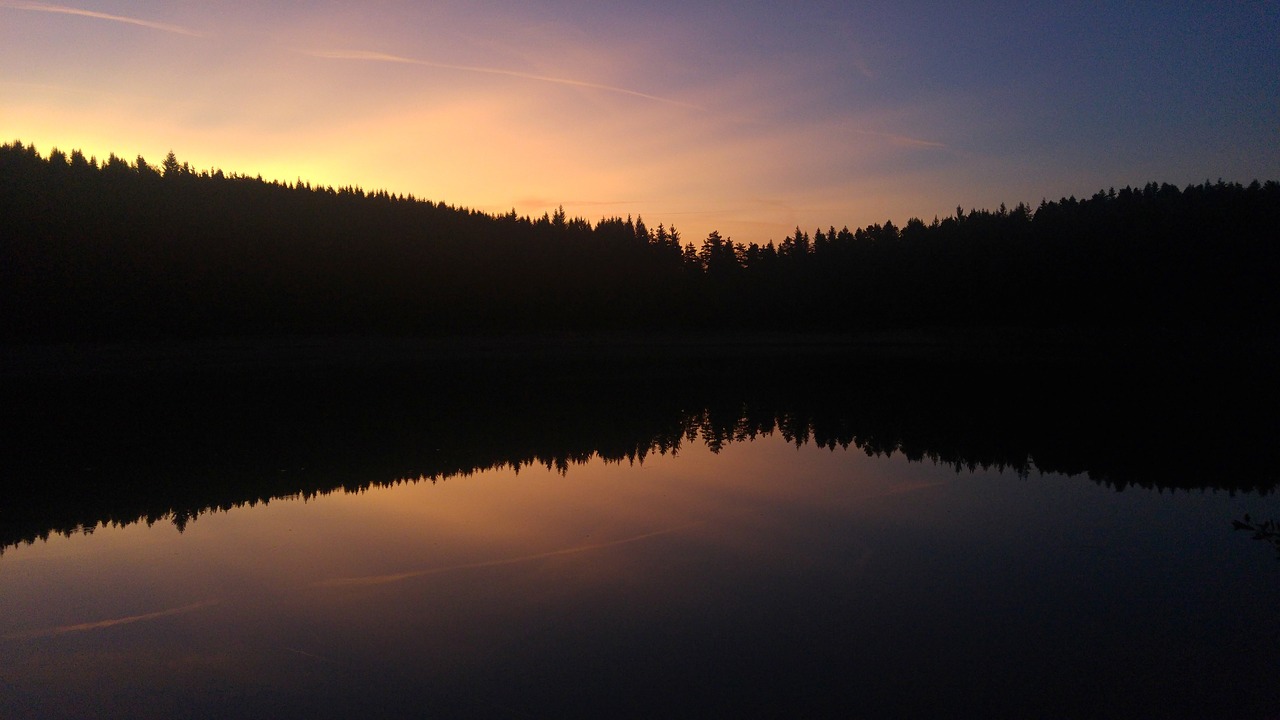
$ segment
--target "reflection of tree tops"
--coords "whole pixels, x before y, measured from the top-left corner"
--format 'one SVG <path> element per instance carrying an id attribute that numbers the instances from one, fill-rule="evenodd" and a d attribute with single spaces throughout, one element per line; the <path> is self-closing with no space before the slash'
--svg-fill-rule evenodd
<path id="1" fill-rule="evenodd" d="M 360 491 L 401 482 L 459 480 L 481 471 L 542 466 L 564 473 L 587 461 L 643 463 L 654 455 L 675 455 L 698 443 L 717 453 L 731 445 L 776 435 L 793 444 L 939 463 L 961 470 L 996 469 L 1030 477 L 1039 472 L 1084 475 L 1111 487 L 1190 488 L 1269 492 L 1275 487 L 1280 449 L 1275 446 L 1276 408 L 1272 386 L 1231 376 L 1229 386 L 1200 378 L 1195 390 L 1171 391 L 1166 379 L 1155 378 L 1149 388 L 1097 386 L 1093 377 L 1039 384 L 1007 373 L 930 375 L 913 367 L 887 374 L 845 368 L 847 376 L 833 383 L 830 368 L 812 367 L 795 382 L 769 381 L 755 368 L 733 370 L 722 377 L 684 373 L 583 374 L 573 367 L 549 378 L 483 371 L 478 379 L 459 379 L 458 373 L 427 373 L 444 379 L 423 385 L 418 372 L 369 379 L 321 377 L 284 382 L 279 379 L 157 382 L 57 382 L 54 388 L 8 393 L 5 435 L 15 442 L 0 471 L 21 494 L 0 506 L 0 547 L 101 525 L 170 520 L 180 528 L 200 514 L 284 498 Z"/>

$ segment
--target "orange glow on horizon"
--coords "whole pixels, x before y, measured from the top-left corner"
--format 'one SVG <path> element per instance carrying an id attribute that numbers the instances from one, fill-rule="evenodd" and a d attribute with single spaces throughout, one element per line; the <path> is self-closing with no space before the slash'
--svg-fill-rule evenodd
<path id="1" fill-rule="evenodd" d="M 323 186 L 361 186 L 489 212 L 539 216 L 562 205 L 572 217 L 641 216 L 650 225 L 675 225 L 694 243 L 713 230 L 740 242 L 780 240 L 797 226 L 809 230 L 949 215 L 955 207 L 990 208 L 1157 180 L 1178 183 L 1218 176 L 1246 182 L 1273 173 L 1280 152 L 1271 126 L 1235 127 L 1262 109 L 1235 106 L 1240 98 L 1269 96 L 1253 87 L 1274 77 L 1257 58 L 1275 58 L 1274 47 L 1230 38 L 1248 72 L 1215 71 L 1227 115 L 1184 130 L 1151 121 L 1153 99 L 1168 89 L 1143 76 L 1144 93 L 1101 93 L 1106 99 L 1143 98 L 1132 123 L 1102 123 L 1087 101 L 1101 90 L 1097 74 L 1052 71 L 1022 52 L 1016 65 L 988 53 L 976 58 L 950 22 L 940 37 L 922 25 L 909 53 L 872 29 L 893 14 L 885 9 L 750 9 L 710 22 L 696 7 L 668 9 L 658 16 L 642 7 L 533 15 L 516 7 L 497 16 L 460 3 L 365 8 L 332 3 L 323 8 L 247 4 L 178 6 L 140 0 L 125 11 L 84 3 L 0 2 L 0 133 L 6 139 L 103 156 L 161 158 L 170 150 L 194 167 Z M 1178 97 L 1164 97 L 1164 118 L 1202 117 Z M 1024 91 L 1050 82 L 1062 92 L 1050 98 Z"/>

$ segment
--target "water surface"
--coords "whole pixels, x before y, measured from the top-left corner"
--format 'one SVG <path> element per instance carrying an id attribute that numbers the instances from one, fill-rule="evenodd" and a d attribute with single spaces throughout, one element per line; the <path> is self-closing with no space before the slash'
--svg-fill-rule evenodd
<path id="1" fill-rule="evenodd" d="M 374 406 L 337 402 L 308 385 L 283 404 L 240 404 L 237 383 L 223 377 L 206 393 L 184 381 L 182 399 L 122 415 L 155 439 L 136 453 L 118 447 L 128 435 L 109 422 L 74 447 L 14 466 L 42 482 L 8 504 L 0 573 L 0 717 L 533 717 L 800 716 L 1265 717 L 1280 705 L 1278 675 L 1280 563 L 1272 546 L 1231 528 L 1234 519 L 1280 517 L 1280 502 L 1267 484 L 1270 446 L 1241 441 L 1215 466 L 1223 438 L 1246 438 L 1229 414 L 1163 408 L 1145 431 L 1114 432 L 1162 401 L 1103 392 L 1108 404 L 1068 391 L 1081 405 L 1025 404 L 1026 392 L 965 391 L 887 383 L 883 376 L 816 385 L 817 392 L 688 394 L 664 381 L 608 391 L 575 375 L 572 383 L 469 386 L 464 398 L 403 393 L 402 375 Z M 1195 486 L 1185 471 L 1214 466 L 1235 471 Z M 81 405 L 99 419 L 128 391 Z M 182 419 L 181 407 L 203 409 L 208 420 Z"/>

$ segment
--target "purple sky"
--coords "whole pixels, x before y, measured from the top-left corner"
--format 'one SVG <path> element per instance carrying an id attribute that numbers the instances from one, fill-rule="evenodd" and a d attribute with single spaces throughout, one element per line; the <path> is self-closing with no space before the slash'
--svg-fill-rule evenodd
<path id="1" fill-rule="evenodd" d="M 779 240 L 797 225 L 809 229 L 949 214 L 957 207 L 992 207 L 1158 181 L 1280 179 L 1280 3 L 1118 3 L 994 4 L 675 2 L 221 2 L 83 0 L 72 5 L 0 0 L 0 138 L 71 150 L 159 160 L 170 148 L 193 165 L 282 179 L 386 189 L 492 212 L 539 215 L 562 204 L 572 216 L 642 215 L 649 225 L 673 224 L 695 242 L 714 228 L 741 241 Z"/>

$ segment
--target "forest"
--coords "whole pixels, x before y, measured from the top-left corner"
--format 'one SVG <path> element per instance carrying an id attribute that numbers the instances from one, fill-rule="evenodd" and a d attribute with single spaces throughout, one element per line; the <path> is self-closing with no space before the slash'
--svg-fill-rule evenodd
<path id="1" fill-rule="evenodd" d="M 1207 182 L 1182 188 L 1155 183 L 997 210 L 957 208 L 951 217 L 795 232 L 777 242 L 742 244 L 713 231 L 696 245 L 667 224 L 650 225 L 640 218 L 571 219 L 561 210 L 541 216 L 493 215 L 385 191 L 324 187 L 194 169 L 170 153 L 160 165 L 51 150 L 46 156 L 17 140 L 0 148 L 0 335 L 11 340 L 52 341 L 368 334 L 427 336 L 506 333 L 852 332 L 909 328 L 1071 330 L 1168 338 L 1273 337 L 1280 323 L 1280 182 Z"/>
<path id="2" fill-rule="evenodd" d="M 1182 365 L 1107 365 L 1098 372 L 1055 360 L 999 364 L 865 359 L 824 355 L 781 366 L 770 358 L 740 358 L 725 351 L 696 363 L 593 354 L 535 362 L 501 353 L 463 358 L 442 354 L 381 368 L 359 363 L 341 367 L 227 367 L 53 375 L 0 384 L 0 429 L 8 444 L 0 465 L 12 499 L 0 504 L 0 548 L 108 524 L 172 520 L 179 527 L 205 512 L 280 498 L 362 490 L 405 482 L 468 482 L 468 476 L 488 469 L 544 467 L 566 474 L 590 459 L 636 464 L 705 444 L 712 452 L 772 435 L 788 442 L 955 467 L 1007 470 L 1034 484 L 1043 472 L 1080 475 L 1108 488 L 1272 493 L 1280 480 L 1280 389 L 1267 362 L 1216 373 Z"/>

